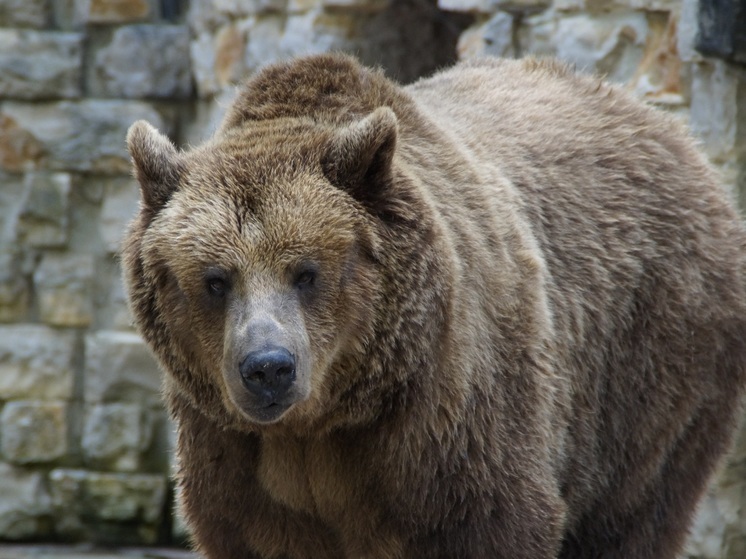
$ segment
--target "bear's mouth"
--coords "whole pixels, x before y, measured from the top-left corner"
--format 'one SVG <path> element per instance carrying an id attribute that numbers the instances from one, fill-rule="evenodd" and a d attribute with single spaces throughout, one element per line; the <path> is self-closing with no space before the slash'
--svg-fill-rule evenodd
<path id="1" fill-rule="evenodd" d="M 244 408 L 244 413 L 248 415 L 254 422 L 265 424 L 273 423 L 279 420 L 284 413 L 294 404 L 272 401 L 264 405 L 249 408 L 249 409 Z"/>

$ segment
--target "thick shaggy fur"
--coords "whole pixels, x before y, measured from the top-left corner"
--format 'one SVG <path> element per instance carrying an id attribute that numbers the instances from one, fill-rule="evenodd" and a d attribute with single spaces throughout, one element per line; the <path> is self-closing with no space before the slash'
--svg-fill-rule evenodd
<path id="1" fill-rule="evenodd" d="M 746 238 L 739 218 L 682 126 L 613 87 L 550 62 L 484 60 L 460 65 L 403 89 L 344 56 L 325 55 L 268 67 L 245 84 L 212 141 L 183 153 L 145 123 L 134 124 L 127 138 L 144 200 L 124 246 L 125 277 L 137 325 L 166 371 L 165 398 L 178 425 L 179 486 L 183 509 L 199 550 L 210 558 L 308 558 L 673 559 L 680 548 L 698 500 L 732 436 L 746 376 Z M 296 357 L 296 380 L 281 404 L 260 405 L 244 389 L 237 370 L 246 351 L 267 343 L 282 344 Z"/>

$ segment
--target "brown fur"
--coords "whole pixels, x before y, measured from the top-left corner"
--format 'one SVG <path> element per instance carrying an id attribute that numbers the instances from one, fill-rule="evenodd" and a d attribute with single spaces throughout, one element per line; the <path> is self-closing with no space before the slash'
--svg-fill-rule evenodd
<path id="1" fill-rule="evenodd" d="M 187 153 L 179 152 L 145 122 L 133 125 L 128 140 L 144 200 L 124 247 L 125 276 L 137 325 L 166 370 L 165 397 L 179 427 L 179 486 L 183 509 L 199 550 L 212 559 L 233 557 L 346 558 L 674 559 L 710 474 L 729 444 L 746 375 L 746 235 L 734 210 L 682 126 L 617 89 L 552 62 L 487 60 L 464 64 L 403 89 L 344 56 L 327 55 L 271 66 L 245 84 L 213 140 Z M 243 388 L 237 370 L 243 355 L 264 343 L 281 344 L 297 357 L 297 377 L 287 397 L 289 409 L 261 406 Z M 310 264 L 314 283 L 298 281 Z M 208 291 L 217 272 L 219 295 Z"/>

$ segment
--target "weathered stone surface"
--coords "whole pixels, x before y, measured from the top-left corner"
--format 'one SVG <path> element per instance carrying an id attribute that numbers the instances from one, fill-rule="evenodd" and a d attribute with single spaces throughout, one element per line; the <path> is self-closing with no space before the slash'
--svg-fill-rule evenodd
<path id="1" fill-rule="evenodd" d="M 146 410 L 139 403 L 113 403 L 91 405 L 86 412 L 82 441 L 82 448 L 88 464 L 96 468 L 103 468 L 121 471 L 136 471 L 141 465 L 142 454 L 151 444 L 153 436 L 153 424 Z"/>
<path id="2" fill-rule="evenodd" d="M 132 25 L 118 28 L 114 33 L 111 42 L 97 53 L 89 82 L 93 94 L 110 97 L 137 98 L 162 98 L 181 99 L 189 97 L 191 93 L 191 74 L 189 54 L 190 44 L 189 30 L 186 26 L 176 25 Z"/>
<path id="3" fill-rule="evenodd" d="M 541 13 L 523 18 L 517 32 L 519 51 L 521 55 L 548 56 L 556 56 L 556 50 L 555 37 L 557 30 L 557 19 L 551 11 L 547 11 Z"/>
<path id="4" fill-rule="evenodd" d="M 47 26 L 51 18 L 51 11 L 50 0 L 2 0 L 0 3 L 0 27 L 4 28 L 19 27 L 42 28 Z"/>
<path id="5" fill-rule="evenodd" d="M 648 23 L 644 13 L 630 13 L 626 14 L 604 14 L 596 16 L 580 15 L 562 18 L 558 21 L 554 42 L 557 56 L 561 59 L 576 65 L 580 71 L 601 73 L 611 80 L 621 83 L 629 81 L 635 74 L 641 62 L 648 33 Z"/>
<path id="6" fill-rule="evenodd" d="M 701 504 L 685 549 L 684 557 L 692 559 L 739 559 L 743 557 L 743 534 L 741 530 L 744 519 L 743 503 L 746 499 L 746 483 L 742 482 L 727 486 L 715 486 L 711 488 L 708 494 Z M 734 554 L 737 549 L 742 554 Z"/>
<path id="7" fill-rule="evenodd" d="M 212 136 L 217 129 L 224 116 L 226 109 L 234 98 L 236 94 L 236 88 L 229 88 L 218 94 L 213 101 L 197 103 L 195 107 L 194 116 L 183 128 L 184 134 L 183 138 L 185 143 L 191 145 L 196 145 L 205 141 Z"/>
<path id="8" fill-rule="evenodd" d="M 351 39 L 355 34 L 355 29 L 358 22 L 353 15 L 345 12 L 335 13 L 327 13 L 320 9 L 316 9 L 302 14 L 290 15 L 287 20 L 279 46 L 282 52 L 289 56 L 296 56 L 334 51 L 354 50 Z"/>
<path id="9" fill-rule="evenodd" d="M 63 402 L 12 401 L 5 405 L 0 416 L 0 437 L 3 459 L 16 464 L 24 464 L 50 462 L 63 457 L 68 452 L 67 435 L 68 428 L 67 415 L 67 405 Z"/>
<path id="10" fill-rule="evenodd" d="M 115 23 L 119 24 L 144 20 L 152 15 L 153 11 L 151 0 L 74 0 L 75 4 L 75 19 L 80 23 Z"/>
<path id="11" fill-rule="evenodd" d="M 702 56 L 695 50 L 695 45 L 699 27 L 698 16 L 698 10 L 699 0 L 682 0 L 680 12 L 677 27 L 677 50 L 681 61 L 686 62 L 697 62 L 702 60 Z"/>
<path id="12" fill-rule="evenodd" d="M 37 325 L 0 325 L 0 400 L 19 399 L 48 400 L 70 400 L 73 394 L 74 367 L 76 338 L 73 332 L 57 330 L 45 326 Z"/>
<path id="13" fill-rule="evenodd" d="M 49 475 L 56 531 L 60 536 L 77 539 L 83 538 L 100 543 L 128 543 L 151 544 L 155 542 L 162 522 L 161 518 L 166 496 L 167 482 L 165 475 L 144 474 L 103 473 L 83 470 L 55 469 Z"/>
<path id="14" fill-rule="evenodd" d="M 45 32 L 26 30 L 0 29 L 0 97 L 35 100 L 39 99 L 70 98 L 80 96 L 82 91 L 82 68 L 83 34 L 45 31 Z"/>
<path id="15" fill-rule="evenodd" d="M 100 331 L 86 337 L 85 400 L 93 403 L 119 401 L 137 402 L 156 405 L 160 402 L 160 387 L 161 375 L 156 363 L 139 336 L 130 332 L 108 331 Z"/>
<path id="16" fill-rule="evenodd" d="M 51 325 L 79 327 L 90 325 L 93 317 L 93 308 L 92 291 L 94 271 L 94 260 L 91 254 L 74 254 L 70 255 L 50 253 L 44 256 L 34 275 L 34 281 L 38 295 L 41 320 Z"/>
<path id="17" fill-rule="evenodd" d="M 21 271 L 20 255 L 15 251 L 5 248 L 0 248 L 0 322 L 7 322 L 20 321 L 27 312 L 29 300 L 29 292 L 27 282 Z"/>
<path id="18" fill-rule="evenodd" d="M 52 531 L 49 516 L 52 510 L 52 505 L 50 497 L 45 487 L 43 475 L 37 472 L 32 472 L 0 462 L 0 539 L 7 539 L 14 540 L 47 535 Z"/>
<path id="19" fill-rule="evenodd" d="M 224 25 L 215 33 L 202 33 L 191 43 L 190 48 L 195 81 L 199 97 L 207 98 L 224 89 L 227 85 L 238 82 L 246 76 L 247 72 L 244 59 L 247 37 L 249 30 L 258 37 L 262 37 L 263 28 L 257 25 L 262 18 L 255 23 L 252 18 L 243 24 Z M 279 41 L 279 32 L 274 38 Z"/>
<path id="20" fill-rule="evenodd" d="M 18 220 L 25 196 L 24 179 L 23 175 L 3 173 L 0 169 L 0 251 L 5 252 L 18 252 L 21 248 L 17 238 L 18 228 Z M 3 142 L 2 136 L 0 136 L 0 147 Z"/>
<path id="21" fill-rule="evenodd" d="M 245 53 L 244 65 L 247 72 L 254 72 L 264 65 L 276 62 L 287 57 L 286 53 L 280 48 L 279 41 L 283 34 L 284 24 L 284 19 L 278 16 L 265 16 L 256 19 L 248 30 L 248 38 Z"/>
<path id="22" fill-rule="evenodd" d="M 491 3 L 493 8 L 506 11 L 511 13 L 522 14 L 529 14 L 543 11 L 552 4 L 552 0 L 493 0 Z"/>
<path id="23" fill-rule="evenodd" d="M 440 9 L 446 11 L 475 12 L 481 12 L 486 13 L 494 11 L 495 5 L 494 7 L 495 0 L 438 0 L 437 4 Z"/>
<path id="24" fill-rule="evenodd" d="M 23 201 L 17 225 L 17 238 L 27 246 L 43 248 L 57 248 L 64 247 L 68 241 L 69 231 L 69 220 L 70 194 L 72 186 L 72 180 L 70 175 L 65 173 L 50 173 L 33 172 L 25 174 Z"/>
<path id="25" fill-rule="evenodd" d="M 134 179 L 112 178 L 106 181 L 104 192 L 104 197 L 99 222 L 100 235 L 104 242 L 109 253 L 119 253 L 122 239 L 128 224 L 134 217 L 137 210 L 139 198 L 139 185 Z"/>
<path id="26" fill-rule="evenodd" d="M 382 10 L 388 7 L 392 0 L 321 0 L 322 6 L 334 9 L 350 9 L 368 13 Z"/>
<path id="27" fill-rule="evenodd" d="M 736 103 L 738 91 L 738 78 L 725 62 L 714 60 L 693 65 L 690 112 L 690 125 L 692 130 L 702 141 L 702 146 L 707 154 L 716 162 L 724 162 L 734 154 L 738 121 L 738 107 Z"/>
<path id="28" fill-rule="evenodd" d="M 641 61 L 634 75 L 627 85 L 638 95 L 652 102 L 669 105 L 682 105 L 684 101 L 684 88 L 681 81 L 682 64 L 677 51 L 676 25 L 677 19 L 675 15 L 657 12 L 648 15 L 648 32 Z"/>
<path id="29" fill-rule="evenodd" d="M 87 172 L 116 173 L 129 174 L 130 162 L 124 140 L 128 127 L 137 119 L 145 119 L 162 130 L 168 131 L 159 113 L 148 104 L 136 101 L 98 100 L 85 100 L 79 102 L 65 101 L 57 103 L 29 104 L 6 102 L 0 106 L 0 163 L 7 171 L 22 171 L 26 166 L 44 165 L 53 170 L 71 170 Z"/>
<path id="30" fill-rule="evenodd" d="M 504 12 L 499 12 L 488 20 L 471 27 L 460 36 L 457 49 L 460 60 L 482 56 L 515 57 L 513 42 L 513 16 Z"/>

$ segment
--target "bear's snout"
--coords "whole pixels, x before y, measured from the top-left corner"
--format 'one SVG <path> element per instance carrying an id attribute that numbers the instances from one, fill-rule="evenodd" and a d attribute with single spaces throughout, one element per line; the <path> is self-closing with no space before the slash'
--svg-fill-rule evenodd
<path id="1" fill-rule="evenodd" d="M 263 349 L 249 352 L 239 365 L 239 371 L 242 382 L 249 392 L 259 399 L 260 403 L 269 406 L 283 400 L 296 378 L 295 358 L 285 347 L 270 347 Z"/>

